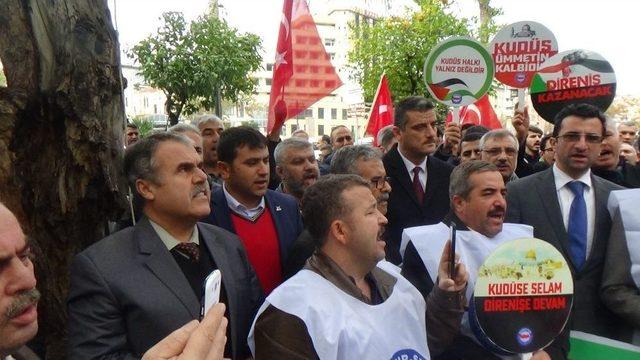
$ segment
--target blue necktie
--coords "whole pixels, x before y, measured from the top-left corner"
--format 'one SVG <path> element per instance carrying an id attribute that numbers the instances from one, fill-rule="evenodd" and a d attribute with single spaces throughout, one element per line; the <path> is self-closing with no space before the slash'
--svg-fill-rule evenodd
<path id="1" fill-rule="evenodd" d="M 567 230 L 569 239 L 570 255 L 573 262 L 577 270 L 581 270 L 586 258 L 587 234 L 587 215 L 586 204 L 584 198 L 584 190 L 585 184 L 579 181 L 573 181 L 567 184 L 567 185 L 575 195 L 571 205 Z"/>

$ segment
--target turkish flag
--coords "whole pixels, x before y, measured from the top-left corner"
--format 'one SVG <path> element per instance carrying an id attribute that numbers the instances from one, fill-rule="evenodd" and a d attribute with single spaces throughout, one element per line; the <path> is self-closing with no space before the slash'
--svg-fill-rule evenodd
<path id="1" fill-rule="evenodd" d="M 490 129 L 497 129 L 502 128 L 502 125 L 490 103 L 488 95 L 485 95 L 475 102 L 475 103 L 468 106 L 464 106 L 460 107 L 459 112 L 460 125 L 471 124 L 484 126 Z M 446 119 L 446 123 L 452 122 L 452 113 L 449 112 Z"/>
<path id="2" fill-rule="evenodd" d="M 271 87 L 268 118 L 267 133 L 280 128 L 286 120 L 295 117 L 316 102 L 342 85 L 341 81 L 330 61 L 330 56 L 326 51 L 322 40 L 319 36 L 316 25 L 310 13 L 305 0 L 284 0 L 283 10 L 279 33 Z"/>
<path id="3" fill-rule="evenodd" d="M 365 133 L 373 136 L 373 145 L 378 147 L 377 140 L 377 134 L 380 129 L 388 125 L 394 124 L 394 112 L 390 89 L 389 88 L 387 79 L 385 74 L 383 74 L 380 81 L 372 107 L 370 112 L 368 124 Z"/>

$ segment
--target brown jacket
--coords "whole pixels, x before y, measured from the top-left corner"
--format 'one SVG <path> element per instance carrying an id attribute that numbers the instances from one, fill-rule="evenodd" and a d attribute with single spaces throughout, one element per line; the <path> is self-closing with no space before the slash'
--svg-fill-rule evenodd
<path id="1" fill-rule="evenodd" d="M 255 359 L 319 359 L 304 322 L 299 318 L 269 305 L 256 321 L 254 332 L 255 346 Z M 434 290 L 427 299 L 426 313 L 427 333 L 427 342 L 432 355 L 440 353 L 451 343 L 458 332 L 462 316 L 464 312 L 464 292 L 447 293 L 434 286 Z M 318 251 L 306 262 L 305 269 L 313 271 L 322 276 L 344 292 L 366 303 L 371 303 L 356 285 L 352 278 L 345 274 L 340 267 L 327 256 Z M 370 274 L 370 278 L 376 283 L 380 296 L 383 301 L 390 297 L 397 279 L 378 268 L 374 268 Z"/>

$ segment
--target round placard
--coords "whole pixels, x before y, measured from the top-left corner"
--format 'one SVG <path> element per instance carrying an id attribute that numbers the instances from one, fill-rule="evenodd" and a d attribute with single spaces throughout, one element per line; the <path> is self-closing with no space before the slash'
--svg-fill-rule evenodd
<path id="1" fill-rule="evenodd" d="M 427 57 L 424 67 L 424 77 L 427 89 L 436 100 L 448 106 L 458 107 L 472 104 L 482 97 L 490 88 L 494 73 L 494 67 L 491 56 L 482 44 L 470 38 L 464 37 L 453 37 L 438 43 L 431 51 Z"/>
<path id="2" fill-rule="evenodd" d="M 489 47 L 495 66 L 495 76 L 498 81 L 514 88 L 528 88 L 539 67 L 544 61 L 558 53 L 558 45 L 555 37 L 551 31 L 542 24 L 531 21 L 522 21 L 514 23 L 503 28 L 496 34 Z"/>
<path id="3" fill-rule="evenodd" d="M 563 256 L 555 247 L 544 241 L 533 238 L 525 238 L 507 242 L 498 247 L 485 261 L 479 270 L 470 307 L 470 322 L 476 336 L 484 345 L 493 351 L 511 353 L 529 353 L 542 349 L 551 343 L 565 327 L 571 311 L 573 300 L 573 282 L 570 270 Z"/>
<path id="4" fill-rule="evenodd" d="M 544 62 L 530 84 L 530 93 L 532 104 L 539 115 L 549 122 L 553 122 L 555 115 L 564 107 L 570 104 L 587 103 L 596 106 L 604 112 L 611 104 L 615 96 L 616 86 L 616 79 L 614 71 L 609 62 L 600 55 L 594 52 L 586 50 L 572 50 L 559 53 Z"/>

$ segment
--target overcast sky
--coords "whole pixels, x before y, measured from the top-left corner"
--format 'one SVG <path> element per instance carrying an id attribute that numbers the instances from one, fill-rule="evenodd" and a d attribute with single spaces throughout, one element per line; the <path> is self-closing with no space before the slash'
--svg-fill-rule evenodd
<path id="1" fill-rule="evenodd" d="M 640 2 L 628 0 L 538 0 L 534 1 L 512 0 L 492 0 L 492 6 L 502 8 L 504 14 L 498 18 L 498 22 L 504 25 L 514 22 L 528 20 L 542 23 L 554 33 L 558 41 L 560 51 L 582 48 L 597 52 L 608 60 L 616 71 L 617 83 L 617 93 L 640 96 L 640 70 L 635 69 L 640 66 L 640 53 L 637 29 L 640 22 Z M 184 13 L 187 19 L 194 19 L 205 12 L 208 6 L 208 0 L 108 0 L 113 14 L 116 16 L 122 49 L 127 49 L 157 29 L 161 13 L 168 11 L 179 11 Z M 282 0 L 219 0 L 224 7 L 223 14 L 228 22 L 243 32 L 252 32 L 261 36 L 268 55 L 274 51 L 282 5 Z M 458 15 L 469 17 L 478 14 L 476 0 L 453 0 L 452 10 Z M 326 0 L 311 0 L 310 5 L 312 11 L 322 8 Z M 408 0 L 397 0 L 394 4 L 404 6 Z"/>

